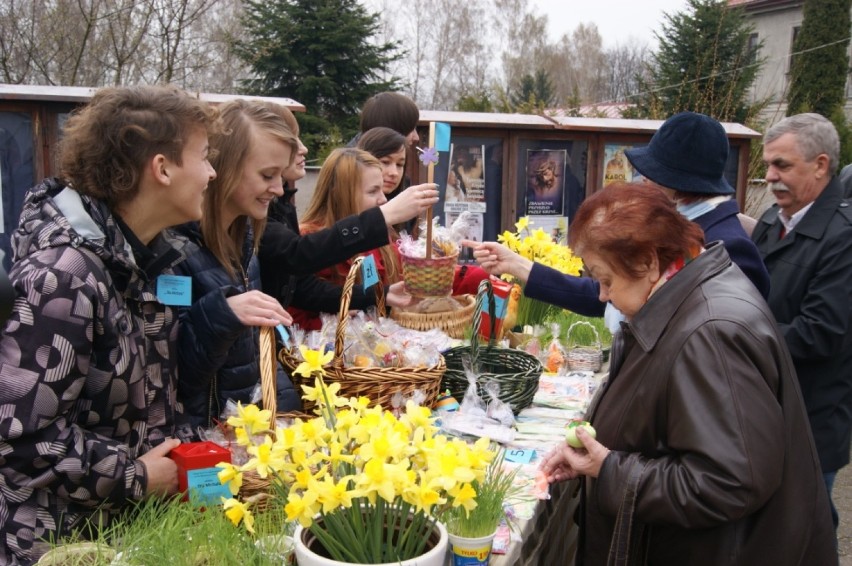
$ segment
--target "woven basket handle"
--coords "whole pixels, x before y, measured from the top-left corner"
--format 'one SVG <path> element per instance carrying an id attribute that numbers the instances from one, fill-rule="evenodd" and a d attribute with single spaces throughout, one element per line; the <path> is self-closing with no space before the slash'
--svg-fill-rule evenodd
<path id="1" fill-rule="evenodd" d="M 273 423 L 277 412 L 276 377 L 277 372 L 276 361 L 276 344 L 273 327 L 260 327 L 260 336 L 259 340 L 260 350 L 259 363 L 262 401 L 264 409 L 270 410 L 272 415 L 271 419 Z"/>
<path id="2" fill-rule="evenodd" d="M 570 325 L 566 333 L 566 344 L 570 346 L 570 341 L 571 333 L 574 328 L 579 325 L 583 325 L 587 326 L 592 329 L 593 333 L 595 337 L 596 345 L 597 349 L 601 350 L 602 346 L 599 334 L 595 327 L 589 322 L 580 320 L 575 322 Z"/>
<path id="3" fill-rule="evenodd" d="M 352 261 L 352 265 L 345 281 L 343 288 L 340 307 L 338 315 L 338 324 L 335 336 L 334 355 L 332 362 L 333 366 L 341 370 L 344 365 L 343 355 L 346 326 L 348 322 L 351 299 L 355 281 L 359 273 L 361 265 L 363 261 L 363 256 L 359 256 Z M 374 285 L 377 299 L 376 302 L 378 314 L 382 317 L 386 316 L 384 289 L 380 282 Z"/>
<path id="4" fill-rule="evenodd" d="M 493 285 L 489 279 L 485 279 L 480 282 L 477 292 L 476 300 L 473 315 L 472 325 L 473 331 L 471 338 L 471 350 L 472 358 L 476 359 L 478 355 L 479 345 L 478 337 L 481 324 L 481 317 L 487 296 L 488 304 L 490 326 L 488 348 L 493 347 L 496 342 L 495 332 L 496 326 L 496 305 L 493 290 Z"/>

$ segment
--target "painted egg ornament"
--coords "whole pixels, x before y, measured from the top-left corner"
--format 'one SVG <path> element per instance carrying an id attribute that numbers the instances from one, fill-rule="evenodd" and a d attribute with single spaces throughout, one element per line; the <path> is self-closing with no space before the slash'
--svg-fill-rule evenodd
<path id="1" fill-rule="evenodd" d="M 579 427 L 583 427 L 588 434 L 593 438 L 596 438 L 596 431 L 588 421 L 575 420 L 568 424 L 565 438 L 568 445 L 575 448 L 584 448 L 584 446 L 580 440 L 576 437 L 576 429 Z"/>

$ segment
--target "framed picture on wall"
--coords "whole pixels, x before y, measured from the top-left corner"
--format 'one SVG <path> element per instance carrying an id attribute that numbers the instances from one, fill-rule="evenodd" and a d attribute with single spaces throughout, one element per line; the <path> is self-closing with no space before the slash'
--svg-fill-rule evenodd
<path id="1" fill-rule="evenodd" d="M 634 169 L 624 154 L 625 151 L 632 148 L 644 146 L 648 144 L 610 143 L 604 144 L 603 169 L 603 185 L 604 187 L 613 182 L 638 182 L 643 179 L 642 175 Z"/>
<path id="2" fill-rule="evenodd" d="M 567 151 L 563 149 L 542 149 L 538 150 L 528 150 L 526 156 L 526 215 L 562 215 L 564 206 L 565 180 L 565 165 L 567 158 Z"/>

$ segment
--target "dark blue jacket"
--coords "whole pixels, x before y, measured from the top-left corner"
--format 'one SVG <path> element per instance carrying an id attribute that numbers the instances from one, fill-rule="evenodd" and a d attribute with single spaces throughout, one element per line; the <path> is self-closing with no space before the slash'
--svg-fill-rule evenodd
<path id="1" fill-rule="evenodd" d="M 722 202 L 713 210 L 693 220 L 704 230 L 706 244 L 717 240 L 721 240 L 733 262 L 738 266 L 753 283 L 764 298 L 769 296 L 769 274 L 755 245 L 744 231 L 737 216 L 739 211 L 737 203 L 733 200 Z M 599 300 L 600 287 L 597 281 L 591 278 L 570 276 L 535 262 L 524 290 L 526 296 L 548 302 L 585 316 L 603 316 L 606 304 Z"/>
<path id="2" fill-rule="evenodd" d="M 178 354 L 179 368 L 178 394 L 195 426 L 210 426 L 213 419 L 218 419 L 228 398 L 246 404 L 252 401 L 252 393 L 260 381 L 259 358 L 259 328 L 244 326 L 227 304 L 227 298 L 240 293 L 261 288 L 258 259 L 251 253 L 251 235 L 247 236 L 243 252 L 246 280 L 240 281 L 232 278 L 208 248 L 203 245 L 199 225 L 192 223 L 175 229 L 193 243 L 187 258 L 176 270 L 177 274 L 192 276 L 192 305 L 180 309 L 179 344 Z M 277 402 L 279 411 L 299 410 L 301 403 L 290 380 L 279 365 L 277 368 Z"/>
<path id="3" fill-rule="evenodd" d="M 842 186 L 836 177 L 820 194 L 793 230 L 781 239 L 777 203 L 769 208 L 759 220 L 752 236 L 772 275 L 772 291 L 768 299 L 768 304 L 778 323 L 794 363 L 823 471 L 833 472 L 849 464 L 852 439 L 852 300 L 852 205 L 842 197 Z"/>

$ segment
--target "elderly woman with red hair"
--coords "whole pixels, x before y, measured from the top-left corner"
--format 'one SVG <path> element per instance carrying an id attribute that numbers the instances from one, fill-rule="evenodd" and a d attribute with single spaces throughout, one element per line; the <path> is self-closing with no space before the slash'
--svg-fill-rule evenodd
<path id="1" fill-rule="evenodd" d="M 583 476 L 581 530 L 577 564 L 795 565 L 838 564 L 826 491 L 791 359 L 772 315 L 759 292 L 732 262 L 720 242 L 704 247 L 702 229 L 679 214 L 673 202 L 659 189 L 615 183 L 588 198 L 579 209 L 570 230 L 572 245 L 600 286 L 600 301 L 610 301 L 627 317 L 614 348 L 609 377 L 586 416 L 598 433 L 596 439 L 580 428 L 576 435 L 585 448 L 561 445 L 545 457 L 541 467 L 550 482 Z"/>

